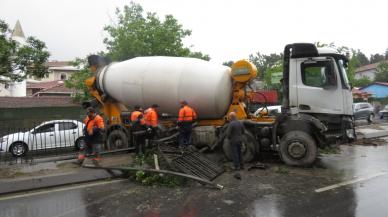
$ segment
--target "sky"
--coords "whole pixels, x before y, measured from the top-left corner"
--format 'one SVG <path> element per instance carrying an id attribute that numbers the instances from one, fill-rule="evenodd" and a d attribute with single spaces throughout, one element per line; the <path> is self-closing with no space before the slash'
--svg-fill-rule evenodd
<path id="1" fill-rule="evenodd" d="M 384 53 L 388 45 L 388 1 L 378 0 L 248 0 L 135 0 L 147 11 L 157 13 L 161 19 L 167 14 L 171 14 L 182 24 L 184 28 L 192 30 L 192 35 L 184 39 L 184 44 L 193 50 L 209 54 L 214 62 L 221 63 L 226 61 L 244 59 L 257 52 L 266 54 L 282 52 L 285 45 L 289 43 L 300 42 L 318 42 L 328 43 L 333 42 L 337 45 L 359 49 L 368 56 L 373 53 Z M 109 35 L 103 30 L 104 26 L 115 23 L 115 9 L 128 5 L 131 1 L 117 0 L 0 0 L 0 19 L 5 20 L 12 29 L 18 19 L 26 36 L 34 36 L 45 42 L 51 54 L 50 60 L 71 60 L 77 57 L 84 57 L 88 54 L 104 50 L 103 39 Z"/>

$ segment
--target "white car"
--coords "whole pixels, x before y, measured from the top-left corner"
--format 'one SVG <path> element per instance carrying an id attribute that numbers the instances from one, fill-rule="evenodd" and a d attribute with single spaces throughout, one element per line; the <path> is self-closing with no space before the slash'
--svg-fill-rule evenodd
<path id="1" fill-rule="evenodd" d="M 0 138 L 0 151 L 5 152 L 9 151 L 12 155 L 17 157 L 25 155 L 29 150 L 40 150 L 53 148 L 72 147 L 72 146 L 78 149 L 82 146 L 84 142 L 83 138 L 83 130 L 84 124 L 78 121 L 74 120 L 55 120 L 51 121 L 46 121 L 30 130 L 26 132 L 19 132 L 7 135 Z"/>
<path id="2" fill-rule="evenodd" d="M 267 106 L 266 108 L 262 107 L 258 108 L 254 114 L 254 116 L 259 116 L 260 114 L 264 115 L 263 114 L 273 115 L 278 113 L 279 115 L 281 112 L 281 105 L 277 105 L 273 106 Z"/>

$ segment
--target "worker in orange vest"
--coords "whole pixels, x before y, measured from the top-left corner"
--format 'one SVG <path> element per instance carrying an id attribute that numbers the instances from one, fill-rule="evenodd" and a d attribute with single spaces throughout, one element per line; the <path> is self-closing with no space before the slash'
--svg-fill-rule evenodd
<path id="1" fill-rule="evenodd" d="M 99 115 L 98 115 L 93 107 L 88 107 L 87 110 L 87 115 L 84 121 L 85 126 L 83 131 L 85 139 L 85 145 L 82 147 L 78 156 L 78 161 L 81 165 L 82 164 L 87 154 L 88 155 L 93 155 L 93 163 L 97 163 L 100 162 L 101 158 L 99 153 L 100 153 L 103 131 L 105 127 L 103 118 Z"/>
<path id="2" fill-rule="evenodd" d="M 135 107 L 134 105 L 134 110 L 131 114 L 130 121 L 133 122 L 134 122 L 138 120 L 138 116 L 140 115 L 144 115 L 143 114 L 141 110 L 141 107 L 137 105 Z"/>
<path id="3" fill-rule="evenodd" d="M 182 147 L 186 147 L 190 145 L 191 139 L 192 126 L 193 122 L 197 119 L 197 115 L 195 111 L 188 105 L 187 101 L 181 99 L 180 103 L 181 107 L 179 111 L 178 119 L 179 133 L 179 146 Z"/>
<path id="4" fill-rule="evenodd" d="M 151 138 L 151 139 L 155 137 L 158 124 L 158 117 L 157 110 L 159 106 L 156 104 L 154 104 L 144 112 L 144 116 L 145 122 L 148 128 L 151 129 L 151 133 L 149 134 L 149 138 Z"/>

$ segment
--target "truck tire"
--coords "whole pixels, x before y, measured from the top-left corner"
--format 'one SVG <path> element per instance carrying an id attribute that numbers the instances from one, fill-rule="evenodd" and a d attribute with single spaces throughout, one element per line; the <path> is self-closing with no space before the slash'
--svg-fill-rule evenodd
<path id="1" fill-rule="evenodd" d="M 245 163 L 249 162 L 253 160 L 257 154 L 256 151 L 256 147 L 258 147 L 257 142 L 250 132 L 245 132 L 243 136 L 243 142 L 241 150 L 244 163 Z M 223 150 L 225 155 L 227 159 L 231 161 L 233 160 L 232 155 L 232 150 L 231 145 L 229 139 L 225 138 L 223 142 Z"/>
<path id="2" fill-rule="evenodd" d="M 308 166 L 312 164 L 315 160 L 317 156 L 317 148 L 315 140 L 307 133 L 302 131 L 290 131 L 284 135 L 281 139 L 280 144 L 280 154 L 283 161 L 285 164 L 293 166 Z"/>
<path id="3" fill-rule="evenodd" d="M 116 129 L 109 133 L 106 144 L 107 146 L 107 150 L 112 150 L 128 148 L 128 139 L 126 133 L 119 129 Z"/>

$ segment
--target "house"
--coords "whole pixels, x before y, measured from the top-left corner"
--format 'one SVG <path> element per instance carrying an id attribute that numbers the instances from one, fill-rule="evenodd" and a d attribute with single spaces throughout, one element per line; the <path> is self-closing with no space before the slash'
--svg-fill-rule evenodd
<path id="1" fill-rule="evenodd" d="M 31 76 L 28 78 L 33 79 L 39 81 L 47 82 L 52 81 L 63 80 L 67 80 L 74 73 L 78 72 L 79 70 L 76 66 L 72 66 L 70 61 L 50 61 L 45 64 L 45 65 L 48 69 L 48 74 L 43 78 L 36 78 Z"/>
<path id="2" fill-rule="evenodd" d="M 367 77 L 369 80 L 374 81 L 376 76 L 377 70 L 377 68 L 380 63 L 379 61 L 379 63 L 367 64 L 369 65 L 362 66 L 356 69 L 355 74 L 355 79 L 362 79 L 363 77 Z"/>
<path id="3" fill-rule="evenodd" d="M 361 88 L 358 90 L 365 92 L 372 93 L 374 98 L 384 98 L 388 97 L 388 83 L 386 82 L 375 82 L 371 84 Z"/>
<path id="4" fill-rule="evenodd" d="M 373 94 L 369 92 L 361 90 L 358 88 L 353 88 L 352 91 L 353 99 L 356 100 L 368 101 L 369 98 L 373 96 Z"/>
<path id="5" fill-rule="evenodd" d="M 53 81 L 35 83 L 27 83 L 27 95 L 30 96 L 36 97 L 47 96 L 73 96 L 76 92 L 76 90 L 74 89 L 67 88 L 62 80 L 57 80 Z"/>

